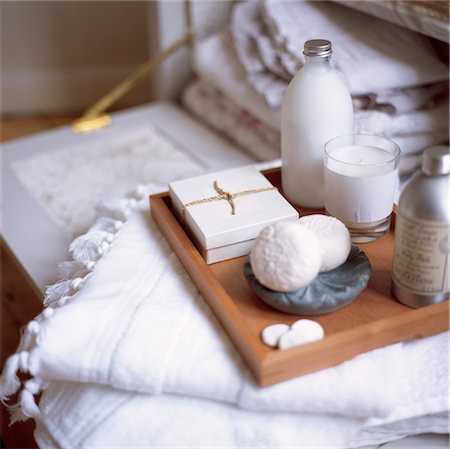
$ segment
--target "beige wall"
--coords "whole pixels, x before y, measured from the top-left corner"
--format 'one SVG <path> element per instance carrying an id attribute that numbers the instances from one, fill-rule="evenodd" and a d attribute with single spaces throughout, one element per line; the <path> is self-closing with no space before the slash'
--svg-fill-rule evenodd
<path id="1" fill-rule="evenodd" d="M 149 22 L 149 4 L 145 1 L 2 1 L 0 2 L 1 22 L 1 111 L 3 115 L 76 111 L 82 110 L 93 103 L 102 93 L 106 92 L 131 71 L 149 57 Z M 150 81 L 144 81 L 117 105 L 124 106 L 146 102 L 151 98 Z"/>

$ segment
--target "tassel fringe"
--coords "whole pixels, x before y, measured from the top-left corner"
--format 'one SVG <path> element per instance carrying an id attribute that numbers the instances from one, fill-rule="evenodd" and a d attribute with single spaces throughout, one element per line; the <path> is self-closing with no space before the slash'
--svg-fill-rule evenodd
<path id="1" fill-rule="evenodd" d="M 36 395 L 41 391 L 42 382 L 38 379 L 32 379 L 25 382 L 24 387 L 19 395 L 19 402 L 13 406 L 8 407 L 11 413 L 11 418 L 10 425 L 12 425 L 16 422 L 25 421 L 30 418 L 37 420 L 40 418 L 40 411 L 34 397 Z"/>
<path id="2" fill-rule="evenodd" d="M 97 261 L 105 252 L 108 248 L 114 237 L 113 233 L 108 233 L 104 231 L 89 231 L 89 232 L 75 239 L 70 245 L 69 250 L 74 260 L 86 266 L 92 261 Z"/>
<path id="3" fill-rule="evenodd" d="M 83 277 L 88 271 L 87 266 L 80 262 L 76 261 L 63 261 L 58 266 L 58 273 L 60 278 L 65 279 L 69 279 L 79 277 Z"/>
<path id="4" fill-rule="evenodd" d="M 93 231 L 102 231 L 110 233 L 114 233 L 118 231 L 123 225 L 122 221 L 107 217 L 101 217 L 97 219 L 96 223 L 92 226 L 90 230 Z"/>
<path id="5" fill-rule="evenodd" d="M 3 371 L 2 375 L 0 379 L 0 398 L 2 402 L 6 400 L 10 396 L 16 393 L 19 389 L 21 384 L 17 374 L 19 370 L 20 364 L 20 355 L 17 353 L 9 357 L 6 362 Z"/>
<path id="6" fill-rule="evenodd" d="M 70 280 L 64 279 L 52 285 L 46 287 L 44 302 L 44 306 L 48 306 L 53 304 L 60 298 L 68 294 L 70 290 Z"/>
<path id="7" fill-rule="evenodd" d="M 107 199 L 101 201 L 96 208 L 96 210 L 98 217 L 107 217 L 115 219 L 113 220 L 126 221 L 132 213 L 132 209 L 136 206 L 136 200 L 133 198 L 129 199 L 125 198 L 116 199 L 115 200 Z"/>
<path id="8" fill-rule="evenodd" d="M 19 346 L 19 351 L 23 352 L 29 351 L 32 347 L 36 345 L 36 340 L 39 330 L 40 326 L 38 322 L 36 321 L 39 316 L 34 320 L 33 320 L 26 326 L 21 339 Z M 23 355 L 22 358 L 23 360 Z"/>
<path id="9" fill-rule="evenodd" d="M 19 346 L 16 353 L 10 356 L 5 363 L 0 380 L 0 399 L 3 403 L 20 390 L 17 405 L 7 406 L 11 414 L 11 420 L 10 425 L 31 418 L 38 420 L 41 414 L 34 396 L 47 387 L 43 380 L 35 377 L 28 380 L 22 385 L 18 375 L 19 371 L 33 375 L 38 372 L 39 362 L 39 346 L 41 323 L 46 320 L 51 318 L 57 308 L 62 306 L 74 297 L 78 291 L 82 289 L 99 259 L 103 256 L 113 242 L 115 235 L 120 229 L 136 207 L 138 202 L 146 197 L 148 190 L 145 186 L 139 185 L 137 189 L 126 197 L 118 200 L 104 200 L 97 207 L 97 221 L 86 234 L 82 235 L 74 240 L 69 247 L 73 260 L 63 262 L 58 266 L 59 273 L 62 279 L 54 284 L 46 287 L 44 303 L 45 309 L 23 329 Z"/>
<path id="10" fill-rule="evenodd" d="M 92 271 L 96 264 L 96 261 L 90 261 L 86 264 L 76 261 L 63 261 L 58 266 L 58 273 L 61 279 L 70 279 L 81 278 L 85 277 L 88 273 Z"/>

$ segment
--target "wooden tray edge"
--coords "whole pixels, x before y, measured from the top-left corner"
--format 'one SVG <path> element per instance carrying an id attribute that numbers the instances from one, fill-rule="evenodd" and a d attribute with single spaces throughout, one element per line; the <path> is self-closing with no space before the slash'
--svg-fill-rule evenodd
<path id="1" fill-rule="evenodd" d="M 152 216 L 196 286 L 202 294 L 232 341 L 245 360 L 260 386 L 267 386 L 336 365 L 365 352 L 393 343 L 431 336 L 449 329 L 449 301 L 419 309 L 359 326 L 328 337 L 321 341 L 283 351 L 278 350 L 262 351 L 260 347 L 252 343 L 254 336 L 249 332 L 240 312 L 232 299 L 221 284 L 210 272 L 206 263 L 175 217 L 166 201 L 170 200 L 168 191 L 150 196 Z M 264 171 L 265 175 L 276 173 L 279 169 Z M 308 358 L 307 366 L 301 362 Z"/>
<path id="2" fill-rule="evenodd" d="M 261 386 L 268 386 L 292 378 L 293 373 L 298 376 L 308 374 L 349 360 L 360 354 L 391 344 L 427 337 L 449 330 L 450 318 L 449 301 L 419 309 L 413 309 L 409 312 L 362 325 L 324 338 L 323 340 L 283 351 L 275 350 L 270 352 L 263 362 L 261 372 Z M 309 360 L 307 366 L 298 362 L 305 359 Z"/>

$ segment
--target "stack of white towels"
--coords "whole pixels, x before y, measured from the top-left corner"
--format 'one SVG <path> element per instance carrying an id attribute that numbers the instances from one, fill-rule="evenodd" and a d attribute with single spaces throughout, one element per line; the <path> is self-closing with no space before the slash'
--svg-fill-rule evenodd
<path id="1" fill-rule="evenodd" d="M 284 92 L 291 78 L 304 65 L 303 42 L 312 38 L 326 38 L 333 43 L 333 63 L 344 79 L 353 97 L 355 110 L 355 131 L 382 134 L 396 141 L 402 150 L 401 172 L 409 172 L 418 164 L 421 151 L 428 146 L 448 141 L 448 67 L 439 59 L 427 38 L 412 31 L 331 2 L 309 2 L 299 1 L 273 2 L 266 0 L 259 2 L 251 1 L 235 4 L 230 29 L 209 37 L 197 43 L 193 52 L 193 62 L 198 78 L 185 89 L 183 99 L 186 106 L 213 126 L 233 139 L 258 159 L 265 160 L 280 157 L 280 110 Z"/>
<path id="2" fill-rule="evenodd" d="M 148 195 L 166 187 L 141 186 L 124 198 L 102 201 L 97 208 L 98 220 L 87 233 L 77 238 L 69 247 L 74 260 L 60 264 L 61 281 L 47 288 L 43 312 L 26 326 L 17 352 L 7 360 L 0 381 L 0 399 L 4 401 L 18 393 L 17 404 L 11 406 L 13 422 L 33 418 L 37 425 L 34 436 L 41 449 L 175 448 L 318 448 L 377 449 L 386 442 L 421 433 L 448 434 L 448 366 L 449 332 L 423 339 L 398 343 L 363 354 L 339 365 L 266 388 L 257 387 L 246 365 L 183 268 L 156 224 L 149 216 Z M 42 391 L 38 407 L 36 395 Z"/>
<path id="3" fill-rule="evenodd" d="M 449 433 L 448 374 L 449 332 L 424 339 L 398 343 L 363 354 L 345 363 L 263 389 L 256 385 L 247 367 L 184 270 L 154 221 L 149 218 L 148 195 L 163 190 L 167 186 L 141 185 L 125 197 L 101 202 L 97 209 L 97 220 L 87 233 L 77 238 L 69 247 L 73 259 L 60 264 L 61 281 L 47 288 L 43 311 L 25 327 L 18 350 L 6 361 L 0 381 L 0 400 L 17 397 L 17 403 L 11 407 L 13 421 L 36 419 L 35 439 L 42 449 L 77 448 L 240 448 L 244 447 L 285 448 L 377 448 L 383 443 L 419 433 Z M 289 31 L 287 26 L 276 27 L 275 17 L 282 18 L 277 8 L 306 8 L 311 14 L 322 7 L 316 4 L 236 3 L 232 32 L 212 36 L 195 47 L 195 63 L 201 77 L 185 91 L 185 102 L 225 132 L 229 132 L 263 160 L 278 156 L 279 138 L 279 109 L 268 105 L 281 85 L 283 69 L 288 74 L 288 59 L 281 45 L 272 45 L 272 50 L 253 52 L 251 45 L 261 35 L 261 49 L 268 48 L 276 30 Z M 370 110 L 357 112 L 357 125 L 412 141 L 422 138 L 425 145 L 436 141 L 448 124 L 442 106 L 430 106 L 434 93 L 440 92 L 442 65 L 432 55 L 416 76 L 428 76 L 423 88 L 355 92 L 355 102 L 372 101 Z M 202 170 L 177 158 L 170 169 L 180 175 Z M 262 90 L 261 79 L 268 74 L 274 79 Z M 336 45 L 336 62 L 340 52 L 339 41 L 327 35 Z M 247 72 L 244 67 L 257 67 L 259 53 L 260 71 Z M 272 72 L 262 56 L 272 57 Z M 394 98 L 403 99 L 387 104 L 383 98 Z M 421 46 L 413 50 L 420 62 Z M 268 17 L 274 19 L 268 35 Z"/>

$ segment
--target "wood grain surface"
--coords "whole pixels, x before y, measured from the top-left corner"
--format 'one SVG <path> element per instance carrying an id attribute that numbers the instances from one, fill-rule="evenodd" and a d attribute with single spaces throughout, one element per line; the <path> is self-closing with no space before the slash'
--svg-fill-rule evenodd
<path id="1" fill-rule="evenodd" d="M 283 313 L 273 309 L 263 303 L 249 287 L 242 272 L 244 257 L 207 265 L 172 213 L 169 194 L 165 193 L 150 197 L 152 215 L 175 252 L 249 366 L 259 384 L 265 386 L 322 369 L 342 362 L 364 352 L 396 342 L 425 337 L 447 330 L 449 326 L 449 302 L 414 310 L 396 301 L 390 293 L 394 236 L 392 232 L 375 242 L 359 245 L 360 249 L 366 253 L 372 265 L 372 276 L 366 289 L 348 306 L 336 312 L 312 318 L 324 327 L 326 337 L 320 341 L 282 351 L 270 348 L 263 343 L 260 337 L 261 331 L 268 325 L 276 323 L 291 323 L 303 317 Z M 281 190 L 280 170 L 273 170 L 265 173 L 269 180 Z M 302 216 L 318 211 L 298 208 Z"/>

